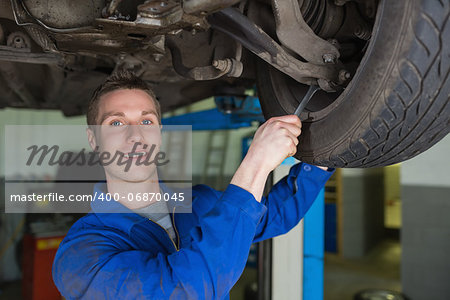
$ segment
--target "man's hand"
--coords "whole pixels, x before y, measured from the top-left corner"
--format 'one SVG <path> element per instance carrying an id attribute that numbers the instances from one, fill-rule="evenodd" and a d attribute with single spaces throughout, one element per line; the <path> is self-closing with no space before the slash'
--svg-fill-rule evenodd
<path id="1" fill-rule="evenodd" d="M 257 201 L 261 200 L 263 190 L 268 174 L 279 165 L 286 158 L 295 154 L 297 149 L 298 137 L 301 133 L 301 120 L 295 115 L 286 115 L 279 117 L 273 117 L 260 126 L 256 132 L 247 154 L 232 179 L 231 183 L 241 187 L 254 195 Z"/>
<path id="2" fill-rule="evenodd" d="M 295 154 L 297 150 L 298 141 L 298 137 L 301 133 L 301 129 L 302 125 L 300 119 L 295 115 L 284 115 L 286 116 L 275 117 L 271 118 L 260 127 L 257 130 L 254 137 L 245 159 L 246 160 L 254 164 L 267 173 L 269 173 L 282 163 L 284 159 Z"/>

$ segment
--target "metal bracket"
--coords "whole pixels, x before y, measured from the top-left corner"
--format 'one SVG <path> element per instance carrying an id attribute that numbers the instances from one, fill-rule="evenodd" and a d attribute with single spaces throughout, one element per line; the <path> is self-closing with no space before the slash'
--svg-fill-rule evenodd
<path id="1" fill-rule="evenodd" d="M 166 0 L 162 1 L 148 1 L 142 4 L 137 7 L 138 13 L 135 23 L 138 24 L 144 24 L 153 26 L 164 27 L 171 25 L 178 22 L 182 19 L 183 13 L 180 2 L 173 0 Z"/>
<path id="2" fill-rule="evenodd" d="M 288 53 L 276 42 L 258 26 L 237 10 L 233 8 L 227 8 L 209 16 L 207 20 L 213 28 L 223 32 L 236 40 L 249 50 L 273 66 L 297 81 L 306 84 L 317 84 L 317 78 L 324 79 L 330 81 L 339 82 L 339 66 L 334 64 L 324 65 L 318 65 L 310 63 L 305 63 L 297 59 Z"/>
<path id="3" fill-rule="evenodd" d="M 27 49 L 18 49 L 11 47 L 4 46 L 0 46 L 0 61 L 20 62 L 24 63 L 39 64 L 60 64 L 63 62 L 63 58 L 61 55 L 54 53 L 34 53 Z"/>
<path id="4" fill-rule="evenodd" d="M 183 0 L 183 9 L 185 13 L 190 14 L 200 14 L 205 15 L 211 12 L 219 10 L 224 8 L 229 7 L 239 2 L 241 0 Z"/>
<path id="5" fill-rule="evenodd" d="M 276 25 L 276 32 L 281 44 L 298 54 L 309 62 L 320 65 L 323 64 L 336 62 L 340 55 L 339 51 L 335 46 L 316 35 L 304 20 L 300 10 L 298 0 L 272 0 L 272 5 L 274 13 Z"/>

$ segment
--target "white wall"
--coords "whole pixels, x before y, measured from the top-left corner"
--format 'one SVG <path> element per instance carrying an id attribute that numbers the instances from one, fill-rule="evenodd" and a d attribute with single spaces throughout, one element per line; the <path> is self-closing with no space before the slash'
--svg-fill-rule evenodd
<path id="1" fill-rule="evenodd" d="M 432 147 L 423 153 L 401 164 L 400 175 L 401 185 L 437 186 L 450 187 L 450 134 Z"/>
<path id="2" fill-rule="evenodd" d="M 60 111 L 52 110 L 42 110 L 20 109 L 14 109 L 9 108 L 0 110 L 0 176 L 4 176 L 5 172 L 5 125 L 28 125 L 32 126 L 37 125 L 86 125 L 85 116 L 69 117 L 65 117 Z"/>

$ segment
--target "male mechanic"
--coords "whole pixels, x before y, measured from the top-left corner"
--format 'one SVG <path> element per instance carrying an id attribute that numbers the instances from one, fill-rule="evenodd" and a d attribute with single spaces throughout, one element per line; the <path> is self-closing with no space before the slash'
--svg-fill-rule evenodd
<path id="1" fill-rule="evenodd" d="M 269 173 L 287 157 L 295 154 L 302 123 L 295 114 L 271 118 L 258 128 L 248 152 L 235 173 L 229 185 L 223 192 L 201 185 L 192 187 L 192 213 L 173 213 L 167 202 L 155 201 L 149 203 L 124 201 L 92 201 L 92 211 L 74 224 L 59 247 L 53 266 L 53 279 L 61 294 L 67 299 L 225 299 L 243 271 L 252 243 L 286 233 L 300 221 L 332 173 L 325 168 L 301 163 L 292 167 L 289 174 L 272 188 L 267 197 L 262 196 L 265 183 Z M 89 143 L 93 149 L 119 149 L 130 159 L 146 154 L 144 146 L 159 140 L 155 133 L 142 134 L 150 126 L 161 125 L 161 114 L 158 103 L 153 93 L 144 81 L 128 73 L 118 73 L 111 76 L 95 92 L 91 100 L 87 114 Z M 124 172 L 122 167 L 105 166 L 106 184 L 97 184 L 94 189 L 97 195 L 160 192 L 155 164 L 141 169 L 134 165 L 131 172 Z M 123 213 L 99 213 L 105 205 L 120 206 Z M 120 138 L 108 141 L 107 131 L 120 132 Z M 100 132 L 91 128 L 102 124 Z"/>

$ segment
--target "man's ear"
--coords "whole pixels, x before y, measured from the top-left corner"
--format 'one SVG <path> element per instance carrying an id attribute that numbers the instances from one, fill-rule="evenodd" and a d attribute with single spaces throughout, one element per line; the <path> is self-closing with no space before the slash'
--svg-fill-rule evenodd
<path id="1" fill-rule="evenodd" d="M 97 144 L 94 131 L 90 128 L 87 128 L 86 131 L 88 139 L 88 142 L 92 150 L 95 151 L 97 146 Z"/>

